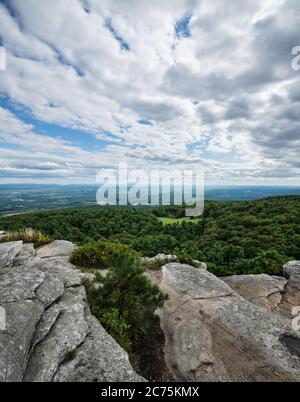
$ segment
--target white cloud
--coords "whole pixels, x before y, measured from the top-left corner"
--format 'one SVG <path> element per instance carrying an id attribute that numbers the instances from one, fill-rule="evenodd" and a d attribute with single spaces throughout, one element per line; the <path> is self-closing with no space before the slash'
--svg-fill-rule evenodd
<path id="1" fill-rule="evenodd" d="M 0 74 L 0 91 L 12 101 L 25 106 L 39 121 L 61 126 L 76 129 L 107 143 L 101 151 L 81 149 L 76 143 L 76 134 L 71 142 L 41 133 L 4 110 L 5 103 L 1 109 L 0 138 L 2 142 L 22 147 L 22 155 L 17 147 L 5 147 L 0 159 L 3 171 L 20 178 L 24 175 L 44 174 L 44 180 L 57 176 L 57 180 L 73 181 L 77 178 L 92 181 L 97 168 L 108 165 L 125 157 L 139 165 L 205 164 L 209 179 L 221 175 L 223 180 L 234 181 L 236 174 L 257 178 L 295 178 L 300 168 L 297 158 L 300 149 L 299 138 L 300 122 L 295 111 L 300 101 L 295 94 L 295 88 L 300 82 L 300 77 L 290 67 L 290 46 L 295 45 L 300 19 L 300 8 L 297 0 L 239 1 L 185 1 L 95 0 L 10 0 L 10 10 L 0 4 L 0 36 L 7 51 L 7 71 Z M 190 36 L 175 36 L 175 23 L 187 15 L 191 16 L 189 23 Z M 139 124 L 138 120 L 150 120 L 152 125 Z"/>

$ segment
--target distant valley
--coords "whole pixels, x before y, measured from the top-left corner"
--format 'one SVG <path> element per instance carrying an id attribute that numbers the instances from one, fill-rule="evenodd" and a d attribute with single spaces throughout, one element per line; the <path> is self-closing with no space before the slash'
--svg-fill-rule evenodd
<path id="1" fill-rule="evenodd" d="M 28 184 L 22 185 L 5 184 L 7 185 L 0 185 L 0 215 L 6 215 L 30 212 L 44 210 L 49 210 L 62 208 L 88 206 L 96 203 L 96 197 L 97 187 L 93 185 L 32 185 Z M 213 187 L 207 187 L 205 191 L 205 200 L 233 201 L 238 200 L 251 200 L 258 199 L 270 196 L 291 195 L 300 195 L 300 187 L 276 186 L 217 186 Z"/>

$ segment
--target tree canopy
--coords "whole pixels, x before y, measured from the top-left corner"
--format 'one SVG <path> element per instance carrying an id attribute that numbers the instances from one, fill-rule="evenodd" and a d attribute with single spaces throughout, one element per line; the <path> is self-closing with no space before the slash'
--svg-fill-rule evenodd
<path id="1" fill-rule="evenodd" d="M 282 264 L 290 259 L 300 259 L 300 196 L 284 196 L 282 197 L 271 197 L 259 200 L 222 202 L 218 201 L 206 201 L 204 215 L 199 219 L 179 222 L 175 220 L 184 217 L 184 207 L 121 207 L 97 206 L 78 208 L 73 208 L 5 217 L 0 219 L 0 229 L 5 230 L 15 230 L 31 227 L 54 239 L 65 239 L 80 245 L 100 240 L 128 245 L 144 256 L 153 256 L 159 253 L 169 253 L 180 252 L 207 263 L 210 270 L 220 276 L 235 274 L 258 273 L 281 274 Z M 174 223 L 165 225 L 158 219 L 162 217 L 174 218 Z"/>

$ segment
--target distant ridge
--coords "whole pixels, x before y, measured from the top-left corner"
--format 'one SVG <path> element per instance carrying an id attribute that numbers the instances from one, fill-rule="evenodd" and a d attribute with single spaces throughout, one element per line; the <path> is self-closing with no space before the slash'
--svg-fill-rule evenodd
<path id="1" fill-rule="evenodd" d="M 47 185 L 21 184 L 2 184 L 0 187 L 0 215 L 6 215 L 64 208 L 73 207 L 82 207 L 96 204 L 96 196 L 97 186 L 93 185 L 55 185 L 51 184 Z M 221 186 L 207 186 L 205 190 L 205 200 L 233 201 L 252 200 L 273 196 L 300 195 L 300 187 L 294 186 Z M 171 192 L 171 200 L 175 194 Z"/>

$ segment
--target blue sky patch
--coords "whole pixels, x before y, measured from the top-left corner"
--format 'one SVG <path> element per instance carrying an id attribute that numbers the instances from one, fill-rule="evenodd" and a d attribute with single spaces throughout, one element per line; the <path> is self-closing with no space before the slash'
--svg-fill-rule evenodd
<path id="1" fill-rule="evenodd" d="M 190 21 L 192 16 L 188 15 L 190 16 L 185 16 L 176 22 L 175 27 L 176 36 L 179 38 L 187 38 L 191 36 L 190 28 L 189 27 Z"/>
<path id="2" fill-rule="evenodd" d="M 118 34 L 112 24 L 112 23 L 111 19 L 107 19 L 106 22 L 106 26 L 112 34 L 114 37 L 120 44 L 122 50 L 130 51 L 130 49 L 129 44 L 125 42 L 121 36 L 119 35 Z"/>
<path id="3" fill-rule="evenodd" d="M 140 125 L 146 125 L 153 126 L 152 122 L 148 120 L 142 119 L 137 121 Z"/>

